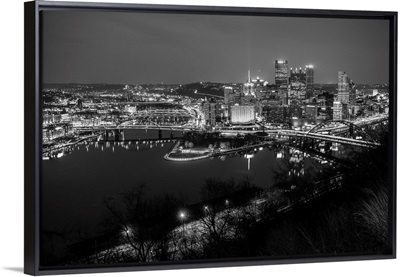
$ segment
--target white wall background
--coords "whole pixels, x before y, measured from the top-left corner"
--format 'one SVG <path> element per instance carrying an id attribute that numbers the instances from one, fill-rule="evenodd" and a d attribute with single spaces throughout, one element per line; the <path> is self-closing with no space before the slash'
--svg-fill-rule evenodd
<path id="1" fill-rule="evenodd" d="M 23 53 L 23 0 L 9 0 L 1 2 L 0 27 L 0 82 L 0 118 L 1 122 L 0 145 L 0 242 L 0 276 L 4 277 L 21 275 L 23 271 L 23 128 Z M 153 277 L 158 276 L 173 277 L 193 276 L 191 277 L 220 275 L 231 276 L 322 276 L 326 277 L 331 276 L 399 276 L 400 270 L 400 262 L 396 260 L 382 260 L 380 261 L 368 261 L 310 264 L 264 266 L 234 268 L 204 269 L 140 272 L 133 273 L 139 277 Z M 108 0 L 104 2 L 114 2 L 164 4 L 182 4 L 217 6 L 241 6 L 287 8 L 372 10 L 380 10 L 399 11 L 400 2 L 395 0 L 364 1 L 346 0 L 325 1 L 311 0 L 299 0 L 273 1 L 251 0 L 244 1 L 234 0 L 164 0 L 116 1 Z M 107 274 L 93 274 L 89 276 L 131 276 L 132 273 L 109 273 Z M 100 2 L 96 1 L 81 0 L 83 2 Z"/>

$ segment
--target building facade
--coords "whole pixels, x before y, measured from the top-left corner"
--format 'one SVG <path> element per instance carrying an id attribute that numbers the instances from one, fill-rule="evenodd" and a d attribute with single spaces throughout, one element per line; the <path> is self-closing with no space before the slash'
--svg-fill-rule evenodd
<path id="1" fill-rule="evenodd" d="M 234 92 L 233 88 L 229 86 L 225 86 L 224 89 L 224 102 L 227 106 L 230 102 L 232 102 L 234 98 Z"/>
<path id="2" fill-rule="evenodd" d="M 275 84 L 280 88 L 287 88 L 288 84 L 288 72 L 289 74 L 288 67 L 288 61 L 286 60 L 276 60 L 275 63 Z"/>
<path id="3" fill-rule="evenodd" d="M 297 68 L 296 67 L 294 71 L 291 67 L 290 72 L 290 83 L 294 83 L 297 82 L 301 83 L 305 85 L 306 83 L 306 71 L 304 70 L 300 67 L 299 69 Z"/>
<path id="4" fill-rule="evenodd" d="M 230 108 L 230 113 L 231 123 L 234 124 L 250 124 L 255 122 L 255 107 L 253 106 L 249 106 L 235 105 Z"/>
<path id="5" fill-rule="evenodd" d="M 203 105 L 203 110 L 206 123 L 210 125 L 211 126 L 215 126 L 216 124 L 216 117 L 217 103 L 214 102 L 216 101 L 209 101 L 206 99 Z"/>
<path id="6" fill-rule="evenodd" d="M 342 102 L 338 101 L 334 101 L 333 104 L 333 120 L 342 120 L 343 118 L 343 107 Z"/>
<path id="7" fill-rule="evenodd" d="M 306 84 L 307 98 L 315 96 L 314 95 L 314 69 L 313 65 L 306 65 L 306 70 L 305 68 L 306 74 Z"/>
<path id="8" fill-rule="evenodd" d="M 344 71 L 339 71 L 338 74 L 338 91 L 337 100 L 343 104 L 348 104 L 349 102 L 349 93 L 350 95 L 349 81 L 350 81 L 347 75 Z"/>

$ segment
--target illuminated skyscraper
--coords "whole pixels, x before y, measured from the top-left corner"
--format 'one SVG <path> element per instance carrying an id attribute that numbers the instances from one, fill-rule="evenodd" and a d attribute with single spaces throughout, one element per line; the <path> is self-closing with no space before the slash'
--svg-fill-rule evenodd
<path id="1" fill-rule="evenodd" d="M 337 100 L 343 104 L 347 104 L 354 105 L 356 104 L 356 98 L 355 83 L 349 78 L 345 72 L 339 71 L 338 74 L 338 91 Z"/>
<path id="2" fill-rule="evenodd" d="M 234 93 L 233 88 L 229 86 L 225 86 L 224 89 L 224 102 L 226 105 L 233 101 Z"/>
<path id="3" fill-rule="evenodd" d="M 313 65 L 306 65 L 306 84 L 307 98 L 314 96 L 313 90 L 314 86 L 314 72 Z"/>
<path id="4" fill-rule="evenodd" d="M 275 63 L 275 83 L 278 87 L 283 88 L 287 88 L 288 84 L 288 61 L 286 60 L 276 60 Z"/>
<path id="5" fill-rule="evenodd" d="M 306 84 L 306 72 L 300 67 L 299 69 L 297 68 L 296 67 L 294 71 L 291 67 L 290 72 L 290 82 L 292 83 L 299 82 L 305 84 Z"/>
<path id="6" fill-rule="evenodd" d="M 333 104 L 333 120 L 342 120 L 343 118 L 343 107 L 342 102 L 338 101 L 334 101 Z"/>
<path id="7" fill-rule="evenodd" d="M 349 91 L 350 93 L 349 87 L 349 83 L 350 81 L 347 75 L 344 71 L 339 71 L 338 74 L 338 95 L 337 100 L 343 104 L 348 104 L 349 102 Z"/>
<path id="8" fill-rule="evenodd" d="M 306 65 L 305 68 L 294 68 L 296 69 L 291 68 L 290 71 L 289 82 L 290 86 L 291 94 L 297 93 L 298 97 L 299 96 L 299 92 L 307 98 L 314 96 L 313 94 L 314 76 L 314 72 L 313 65 Z"/>

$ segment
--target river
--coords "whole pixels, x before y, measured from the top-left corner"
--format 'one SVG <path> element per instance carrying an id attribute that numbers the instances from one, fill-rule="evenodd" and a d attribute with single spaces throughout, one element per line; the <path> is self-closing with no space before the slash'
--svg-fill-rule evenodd
<path id="1" fill-rule="evenodd" d="M 41 201 L 41 216 L 42 230 L 47 231 L 61 230 L 74 227 L 93 232 L 102 220 L 105 214 L 104 199 L 108 197 L 116 197 L 120 194 L 129 190 L 135 185 L 146 184 L 146 195 L 150 197 L 167 193 L 183 197 L 189 203 L 199 202 L 199 191 L 207 178 L 218 178 L 225 180 L 232 178 L 237 180 L 247 175 L 258 187 L 267 188 L 273 184 L 273 170 L 281 166 L 283 155 L 279 148 L 259 150 L 250 160 L 242 156 L 226 157 L 186 162 L 178 162 L 168 161 L 163 158 L 175 142 L 169 141 L 171 132 L 163 132 L 164 142 L 142 142 L 122 145 L 112 142 L 106 144 L 96 143 L 78 146 L 69 154 L 57 159 L 43 161 L 42 166 Z M 130 140 L 139 138 L 144 139 L 158 138 L 158 131 L 135 130 L 125 132 L 125 139 Z M 300 164 L 304 171 L 316 161 L 301 152 L 297 152 L 290 157 L 291 161 Z M 182 134 L 174 133 L 174 138 Z"/>

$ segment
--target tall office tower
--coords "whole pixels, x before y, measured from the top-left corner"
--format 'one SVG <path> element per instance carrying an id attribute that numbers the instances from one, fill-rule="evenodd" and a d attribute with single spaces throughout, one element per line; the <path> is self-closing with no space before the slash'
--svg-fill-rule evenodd
<path id="1" fill-rule="evenodd" d="M 301 83 L 306 84 L 306 72 L 300 67 L 299 69 L 297 68 L 296 67 L 294 71 L 291 67 L 290 72 L 290 83 L 300 82 Z"/>
<path id="2" fill-rule="evenodd" d="M 333 104 L 333 120 L 342 120 L 343 118 L 343 107 L 342 102 L 338 101 L 334 101 Z"/>
<path id="3" fill-rule="evenodd" d="M 313 65 L 306 65 L 306 84 L 307 98 L 314 96 L 313 87 L 314 89 L 314 72 Z"/>
<path id="4" fill-rule="evenodd" d="M 275 83 L 278 87 L 287 89 L 286 88 L 288 87 L 288 61 L 286 60 L 276 60 L 275 63 Z"/>
<path id="5" fill-rule="evenodd" d="M 356 94 L 355 83 L 351 80 L 349 78 L 349 104 L 352 105 L 356 105 Z"/>
<path id="6" fill-rule="evenodd" d="M 338 74 L 338 91 L 337 100 L 343 104 L 348 104 L 349 102 L 349 96 L 350 88 L 349 84 L 350 80 L 345 72 L 339 71 Z"/>
<path id="7" fill-rule="evenodd" d="M 233 91 L 233 88 L 229 86 L 225 86 L 224 89 L 224 102 L 226 105 L 229 104 L 229 103 L 232 98 L 233 93 L 234 95 Z"/>

